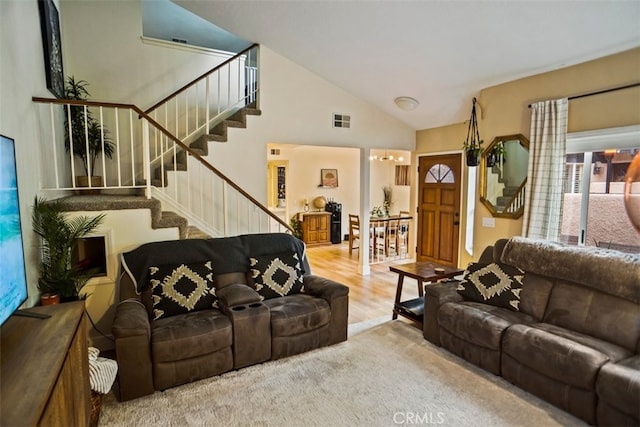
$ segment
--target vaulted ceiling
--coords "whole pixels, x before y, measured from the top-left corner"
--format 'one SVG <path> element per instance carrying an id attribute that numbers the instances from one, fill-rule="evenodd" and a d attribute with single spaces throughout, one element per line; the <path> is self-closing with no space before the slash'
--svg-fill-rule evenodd
<path id="1" fill-rule="evenodd" d="M 264 45 L 358 97 L 365 100 L 417 130 L 460 122 L 468 119 L 472 99 L 482 88 L 579 63 L 640 46 L 640 1 L 568 1 L 562 0 L 484 1 L 233 1 L 173 0 L 179 5 L 222 28 L 246 40 Z M 400 110 L 393 102 L 399 96 L 414 97 L 421 104 L 413 111 Z"/>

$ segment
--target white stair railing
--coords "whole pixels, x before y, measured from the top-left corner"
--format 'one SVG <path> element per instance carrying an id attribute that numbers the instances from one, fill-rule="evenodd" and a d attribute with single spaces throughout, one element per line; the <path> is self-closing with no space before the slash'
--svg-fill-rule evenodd
<path id="1" fill-rule="evenodd" d="M 512 214 L 524 209 L 525 197 L 526 184 L 527 180 L 526 181 L 526 177 L 524 181 L 520 186 L 514 194 L 505 208 L 505 212 Z"/>
<path id="2" fill-rule="evenodd" d="M 291 227 L 275 215 L 230 179 L 223 174 L 154 119 L 134 105 L 99 102 L 33 98 L 40 111 L 40 134 L 51 140 L 41 148 L 43 169 L 42 173 L 43 189 L 50 190 L 145 189 L 147 197 L 157 197 L 166 206 L 188 219 L 189 223 L 214 237 L 248 233 L 292 232 Z M 82 140 L 73 141 L 75 132 L 68 132 L 69 138 L 65 138 L 65 133 L 59 124 L 64 122 L 64 116 L 70 117 L 74 108 L 81 108 L 95 117 L 95 126 L 85 119 L 80 135 Z M 89 180 L 86 186 L 79 185 L 79 180 L 73 178 L 85 163 L 77 157 L 83 152 L 82 145 L 85 152 L 91 153 L 93 148 L 97 147 L 96 162 L 87 164 L 88 176 L 101 174 L 101 182 Z M 58 147 L 66 141 L 69 148 L 63 151 Z M 111 159 L 107 154 L 106 145 L 111 147 Z M 256 86 L 253 96 L 258 94 Z"/>
<path id="3" fill-rule="evenodd" d="M 254 44 L 185 85 L 149 108 L 145 112 L 184 143 L 188 144 L 196 137 L 210 132 L 213 125 L 230 116 L 241 108 L 257 104 L 258 86 L 258 68 L 259 46 Z"/>

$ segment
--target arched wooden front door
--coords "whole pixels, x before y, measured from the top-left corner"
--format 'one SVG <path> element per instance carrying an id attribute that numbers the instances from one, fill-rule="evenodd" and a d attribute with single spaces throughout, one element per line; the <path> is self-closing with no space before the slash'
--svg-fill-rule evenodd
<path id="1" fill-rule="evenodd" d="M 461 154 L 446 154 L 448 155 L 427 156 L 421 157 L 419 161 L 418 179 L 419 187 L 417 218 L 418 216 L 417 260 L 435 262 L 446 265 L 457 266 L 459 236 L 461 180 Z"/>

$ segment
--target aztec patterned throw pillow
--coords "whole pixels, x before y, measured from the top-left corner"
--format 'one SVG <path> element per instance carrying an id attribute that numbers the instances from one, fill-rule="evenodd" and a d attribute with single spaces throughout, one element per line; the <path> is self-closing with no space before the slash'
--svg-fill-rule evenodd
<path id="1" fill-rule="evenodd" d="M 465 271 L 463 279 L 459 284 L 457 290 L 465 299 L 509 309 L 513 311 L 519 311 L 520 295 L 523 286 L 524 272 L 516 267 L 505 264 L 499 263 L 482 264 L 478 263 L 470 263 Z"/>
<path id="2" fill-rule="evenodd" d="M 254 283 L 254 288 L 262 297 L 262 299 L 269 299 L 303 292 L 303 276 L 304 272 L 298 256 L 295 252 L 271 255 L 250 257 L 250 270 Z"/>
<path id="3" fill-rule="evenodd" d="M 149 268 L 149 273 L 152 295 L 154 319 L 158 319 L 199 310 L 217 308 L 217 298 L 214 286 L 212 262 L 208 261 L 203 263 L 168 265 L 153 266 Z"/>

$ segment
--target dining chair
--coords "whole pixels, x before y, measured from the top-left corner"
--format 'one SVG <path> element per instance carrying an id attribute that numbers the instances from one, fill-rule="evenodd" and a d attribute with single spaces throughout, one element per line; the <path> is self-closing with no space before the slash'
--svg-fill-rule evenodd
<path id="1" fill-rule="evenodd" d="M 398 255 L 398 237 L 400 220 L 396 218 L 397 219 L 389 219 L 387 223 L 387 227 L 385 235 L 385 256 L 389 258 L 392 254 L 396 256 Z"/>
<path id="2" fill-rule="evenodd" d="M 354 214 L 349 214 L 349 254 L 352 254 L 353 249 L 359 249 L 360 235 L 360 227 L 359 216 Z M 355 240 L 358 240 L 358 246 L 354 247 Z"/>
<path id="3" fill-rule="evenodd" d="M 397 234 L 396 235 L 396 251 L 398 256 L 402 258 L 407 256 L 408 252 L 409 236 L 409 229 L 411 221 L 410 219 L 400 219 L 399 221 Z"/>
<path id="4" fill-rule="evenodd" d="M 370 258 L 372 262 L 383 261 L 386 256 L 386 221 L 372 219 L 370 222 L 370 229 L 369 233 L 370 239 Z"/>

